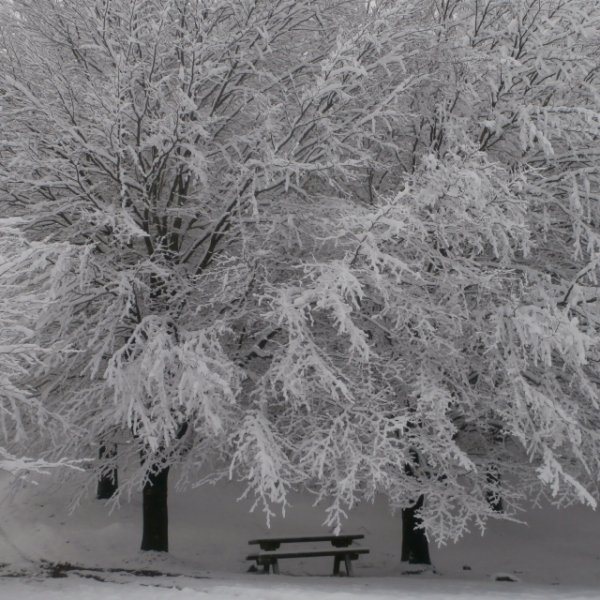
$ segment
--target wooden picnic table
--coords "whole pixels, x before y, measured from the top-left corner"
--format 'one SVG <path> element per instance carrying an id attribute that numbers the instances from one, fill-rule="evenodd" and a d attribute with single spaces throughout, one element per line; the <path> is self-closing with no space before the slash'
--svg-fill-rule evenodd
<path id="1" fill-rule="evenodd" d="M 251 545 L 259 545 L 263 552 L 247 556 L 247 560 L 254 560 L 258 565 L 263 567 L 265 573 L 269 573 L 271 568 L 274 574 L 279 574 L 278 559 L 330 556 L 334 557 L 333 574 L 338 575 L 341 562 L 343 559 L 348 577 L 353 575 L 352 561 L 358 559 L 359 555 L 369 553 L 369 549 L 352 547 L 352 541 L 365 538 L 363 534 L 342 534 L 340 535 L 327 535 L 271 538 L 255 539 L 247 542 Z M 304 551 L 275 552 L 283 544 L 313 543 L 329 541 L 335 549 L 310 550 Z"/>

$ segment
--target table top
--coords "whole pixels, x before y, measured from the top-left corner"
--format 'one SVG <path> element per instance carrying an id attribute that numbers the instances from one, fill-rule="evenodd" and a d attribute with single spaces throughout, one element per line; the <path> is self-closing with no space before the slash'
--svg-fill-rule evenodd
<path id="1" fill-rule="evenodd" d="M 270 544 L 274 543 L 278 544 L 285 543 L 299 543 L 308 542 L 331 541 L 332 543 L 337 541 L 342 542 L 349 542 L 356 539 L 363 539 L 365 534 L 341 534 L 339 535 L 326 535 L 310 536 L 290 537 L 268 538 L 250 540 L 247 544 Z"/>

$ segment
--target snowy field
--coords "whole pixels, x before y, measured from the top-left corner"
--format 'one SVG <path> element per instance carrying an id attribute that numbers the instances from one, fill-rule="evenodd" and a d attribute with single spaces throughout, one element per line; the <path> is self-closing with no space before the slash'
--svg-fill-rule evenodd
<path id="1" fill-rule="evenodd" d="M 170 494 L 171 553 L 167 556 L 139 552 L 141 507 L 137 498 L 110 513 L 102 503 L 90 498 L 71 514 L 68 505 L 71 489 L 52 490 L 43 483 L 4 498 L 0 506 L 0 598 L 26 600 L 187 600 L 193 598 L 267 600 L 299 600 L 319 598 L 350 600 L 361 598 L 414 600 L 474 598 L 496 599 L 513 598 L 600 598 L 600 520 L 595 512 L 580 507 L 564 510 L 536 509 L 523 516 L 529 524 L 492 523 L 484 538 L 476 531 L 453 546 L 431 549 L 436 572 L 409 576 L 399 558 L 401 524 L 398 517 L 391 516 L 383 502 L 359 506 L 351 514 L 345 531 L 365 534 L 365 544 L 372 552 L 358 560 L 354 579 L 330 577 L 330 559 L 320 558 L 281 561 L 281 576 L 247 573 L 248 540 L 256 536 L 321 533 L 322 511 L 312 507 L 310 497 L 296 495 L 293 509 L 285 519 L 277 518 L 268 530 L 261 514 L 249 513 L 247 503 L 237 501 L 241 488 L 233 483 Z M 519 581 L 495 581 L 496 577 L 507 576 Z M 51 569 L 51 563 L 68 564 L 66 568 Z M 0 487 L 6 487 L 7 477 L 0 478 Z"/>
<path id="2" fill-rule="evenodd" d="M 334 600 L 356 600 L 360 598 L 379 600 L 434 600 L 468 598 L 489 600 L 512 599 L 594 599 L 599 597 L 599 593 L 591 590 L 559 590 L 527 585 L 522 585 L 509 589 L 499 589 L 501 584 L 469 584 L 454 582 L 407 581 L 398 579 L 362 578 L 360 582 L 312 580 L 307 578 L 298 583 L 283 575 L 276 581 L 258 581 L 254 578 L 215 579 L 200 583 L 192 583 L 184 578 L 175 582 L 147 582 L 143 581 L 114 583 L 88 582 L 68 579 L 25 582 L 3 581 L 0 585 L 0 591 L 3 599 L 17 598 L 31 600 L 189 600 L 203 598 L 214 600 L 227 600 L 237 598 L 248 600 L 301 600 L 323 598 Z"/>

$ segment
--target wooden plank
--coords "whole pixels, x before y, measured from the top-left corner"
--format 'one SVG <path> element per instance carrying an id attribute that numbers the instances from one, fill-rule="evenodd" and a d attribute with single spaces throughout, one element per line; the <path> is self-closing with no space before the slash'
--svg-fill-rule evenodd
<path id="1" fill-rule="evenodd" d="M 271 560 L 293 558 L 318 557 L 323 556 L 338 556 L 343 557 L 347 555 L 353 555 L 366 554 L 370 552 L 370 549 L 348 547 L 350 548 L 346 548 L 337 550 L 316 550 L 293 552 L 269 552 L 249 555 L 245 558 L 248 560 L 255 560 L 264 562 Z"/>
<path id="2" fill-rule="evenodd" d="M 250 540 L 247 544 L 259 544 L 263 542 L 288 543 L 298 543 L 316 541 L 333 541 L 345 539 L 363 539 L 365 534 L 342 534 L 340 535 L 329 535 L 309 536 L 278 538 L 269 538 Z"/>
<path id="3" fill-rule="evenodd" d="M 329 535 L 292 537 L 282 538 L 273 538 L 255 539 L 248 542 L 249 545 L 258 544 L 263 550 L 272 551 L 277 550 L 281 544 L 288 543 L 299 543 L 320 542 L 329 541 L 335 547 L 346 547 L 350 545 L 353 540 L 363 539 L 365 534 L 349 534 L 345 535 Z"/>

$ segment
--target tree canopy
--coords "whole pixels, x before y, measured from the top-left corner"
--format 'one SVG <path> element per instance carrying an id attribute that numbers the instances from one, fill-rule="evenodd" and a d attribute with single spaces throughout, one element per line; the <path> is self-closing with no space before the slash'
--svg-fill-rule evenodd
<path id="1" fill-rule="evenodd" d="M 2 7 L 0 67 L 0 202 L 6 217 L 0 221 L 0 411 L 5 445 L 17 453 L 24 443 L 46 459 L 89 457 L 100 444 L 119 441 L 119 461 L 129 466 L 121 489 L 138 488 L 158 466 L 179 465 L 184 483 L 224 476 L 241 478 L 269 516 L 274 505 L 286 506 L 288 490 L 304 485 L 325 502 L 327 524 L 339 527 L 348 508 L 381 492 L 401 508 L 425 493 L 424 524 L 441 541 L 458 537 L 472 521 L 498 516 L 486 501 L 486 490 L 502 495 L 510 515 L 528 493 L 549 492 L 556 500 L 595 502 L 599 457 L 597 359 L 598 181 L 598 64 L 600 8 L 582 0 L 444 0 L 367 2 L 332 0 L 17 0 Z M 504 475 L 490 481 L 490 469 Z"/>

